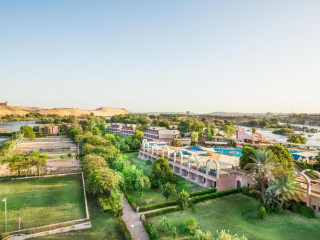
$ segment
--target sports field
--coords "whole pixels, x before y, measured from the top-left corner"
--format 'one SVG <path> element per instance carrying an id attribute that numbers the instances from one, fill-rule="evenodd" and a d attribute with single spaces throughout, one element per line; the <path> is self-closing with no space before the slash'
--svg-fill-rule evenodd
<path id="1" fill-rule="evenodd" d="M 23 180 L 12 180 L 0 182 L 0 192 L 1 200 L 6 197 L 7 201 L 7 207 L 8 219 L 15 219 L 8 221 L 8 232 L 18 230 L 18 218 L 21 217 L 21 229 L 36 227 L 73 220 L 85 218 L 85 204 L 83 191 L 82 178 L 80 174 L 73 175 L 54 177 L 47 177 L 39 179 L 36 178 Z M 0 201 L 0 233 L 4 233 L 4 203 Z"/>

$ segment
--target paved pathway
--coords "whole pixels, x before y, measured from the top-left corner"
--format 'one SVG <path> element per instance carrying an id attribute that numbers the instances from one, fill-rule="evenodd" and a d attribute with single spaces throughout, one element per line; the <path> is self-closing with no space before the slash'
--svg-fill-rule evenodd
<path id="1" fill-rule="evenodd" d="M 133 240 L 149 240 L 149 237 L 145 229 L 145 228 L 140 220 L 140 213 L 135 212 L 132 208 L 127 199 L 124 196 L 123 200 L 124 202 L 124 206 L 122 218 L 131 234 Z M 134 226 L 134 228 L 131 227 L 132 223 Z"/>

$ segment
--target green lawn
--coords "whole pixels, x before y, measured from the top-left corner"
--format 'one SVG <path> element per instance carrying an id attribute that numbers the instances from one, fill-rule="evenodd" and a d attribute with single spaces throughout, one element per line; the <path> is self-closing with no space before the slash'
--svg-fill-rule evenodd
<path id="1" fill-rule="evenodd" d="M 3 182 L 0 182 L 0 193 L 1 199 L 7 198 L 8 219 L 21 217 L 21 229 L 41 226 L 56 223 L 85 218 L 85 208 L 81 175 L 73 175 L 57 177 L 50 177 L 38 179 L 37 178 L 24 180 L 11 180 Z M 8 231 L 18 230 L 18 224 L 17 219 L 13 221 L 8 221 Z M 4 220 L 4 203 L 0 201 L 0 220 Z M 0 233 L 4 233 L 4 225 L 2 221 L 0 223 Z"/>
<path id="2" fill-rule="evenodd" d="M 129 190 L 128 193 L 135 199 L 138 206 L 142 206 L 152 204 L 158 203 L 162 202 L 166 200 L 158 189 L 151 189 L 148 191 L 144 192 L 142 197 L 140 197 L 140 193 L 139 191 Z M 206 189 L 189 181 L 188 181 L 182 177 L 176 175 L 176 187 L 177 193 L 183 190 L 183 189 L 189 192 L 195 192 L 200 191 Z M 131 162 L 137 165 L 137 167 L 144 170 L 145 175 L 149 175 L 151 171 L 151 166 L 146 166 L 146 161 L 138 158 L 138 153 L 126 153 L 128 154 L 124 154 Z M 176 196 L 173 196 L 168 199 L 172 200 L 176 198 Z"/>
<path id="3" fill-rule="evenodd" d="M 257 217 L 256 209 L 258 205 L 257 201 L 240 193 L 196 204 L 194 213 L 191 209 L 183 212 L 175 212 L 164 215 L 174 223 L 179 229 L 180 234 L 178 239 L 194 239 L 183 232 L 183 223 L 185 219 L 192 217 L 196 218 L 199 228 L 206 231 L 211 231 L 214 235 L 217 230 L 229 229 L 231 234 L 245 235 L 248 239 L 263 239 L 268 240 L 272 239 L 291 240 L 307 240 L 320 239 L 320 223 L 319 219 L 308 219 L 303 216 L 287 211 L 282 214 L 276 214 L 268 215 L 266 219 L 261 221 Z M 157 227 L 161 239 L 172 239 L 169 234 L 164 234 L 158 227 L 162 216 L 158 216 L 147 219 Z"/>
<path id="4" fill-rule="evenodd" d="M 121 239 L 121 235 L 119 233 L 119 222 L 117 218 L 113 216 L 109 213 L 104 213 L 101 209 L 96 198 L 94 197 L 88 197 L 88 204 L 91 222 L 93 228 L 80 231 L 71 232 L 69 233 L 57 234 L 39 238 L 35 238 L 41 240 L 61 240 L 59 239 L 68 240 L 79 240 L 112 239 Z"/>

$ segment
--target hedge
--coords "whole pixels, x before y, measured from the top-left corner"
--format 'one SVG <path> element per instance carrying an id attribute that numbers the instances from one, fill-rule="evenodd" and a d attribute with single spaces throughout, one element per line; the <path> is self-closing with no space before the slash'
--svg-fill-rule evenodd
<path id="1" fill-rule="evenodd" d="M 142 222 L 144 223 L 143 224 L 149 236 L 150 240 L 156 240 L 158 239 L 158 235 L 157 231 L 153 226 L 153 225 L 146 220 Z"/>
<path id="2" fill-rule="evenodd" d="M 209 199 L 213 199 L 229 195 L 236 193 L 237 193 L 241 192 L 241 188 L 237 188 L 235 189 L 227 190 L 219 192 L 211 193 L 212 194 L 203 195 L 192 198 L 193 203 L 196 203 L 204 201 Z"/>
<path id="3" fill-rule="evenodd" d="M 104 212 L 111 211 L 111 208 L 110 203 L 107 197 L 105 196 L 107 195 L 102 194 L 101 193 L 98 197 L 99 204 L 101 208 L 102 208 Z"/>
<path id="4" fill-rule="evenodd" d="M 122 238 L 120 239 L 129 240 L 133 239 L 131 237 L 131 235 L 129 231 L 126 226 L 126 225 L 121 217 L 119 217 L 119 232 Z"/>
<path id="5" fill-rule="evenodd" d="M 130 195 L 128 193 L 125 189 L 122 189 L 123 192 L 129 203 L 134 211 L 136 211 L 136 210 L 138 206 L 135 201 L 133 197 Z"/>
<path id="6" fill-rule="evenodd" d="M 189 193 L 189 196 L 192 197 L 203 195 L 205 195 L 210 193 L 214 193 L 218 190 L 215 188 L 211 188 L 213 189 L 208 189 L 197 192 Z"/>
<path id="7" fill-rule="evenodd" d="M 295 213 L 301 214 L 309 218 L 314 218 L 315 216 L 314 210 L 311 208 L 302 204 L 303 203 L 297 202 L 293 202 L 290 207 L 291 211 Z"/>
<path id="8" fill-rule="evenodd" d="M 173 206 L 177 205 L 177 204 L 176 200 L 171 200 L 173 201 L 161 202 L 163 203 L 154 204 L 143 206 L 139 208 L 139 212 L 142 212 L 155 209 L 166 207 Z"/>
<path id="9" fill-rule="evenodd" d="M 312 208 L 311 208 L 307 206 L 302 206 L 300 210 L 300 213 L 306 217 L 309 218 L 315 218 L 315 214 Z"/>
<path id="10" fill-rule="evenodd" d="M 152 217 L 161 215 L 172 212 L 179 211 L 179 207 L 177 206 L 173 207 L 157 210 L 159 211 L 155 211 L 144 214 L 146 218 L 147 217 Z"/>

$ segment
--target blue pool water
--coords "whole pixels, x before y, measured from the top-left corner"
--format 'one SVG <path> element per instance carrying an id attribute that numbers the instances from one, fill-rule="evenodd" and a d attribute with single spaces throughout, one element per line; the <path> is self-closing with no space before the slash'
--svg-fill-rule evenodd
<path id="1" fill-rule="evenodd" d="M 196 145 L 194 145 L 189 147 L 186 149 L 193 151 L 205 151 L 203 150 Z"/>
<path id="2" fill-rule="evenodd" d="M 218 152 L 225 154 L 234 156 L 239 157 L 241 157 L 241 151 L 243 150 L 234 148 L 232 149 L 228 149 L 218 148 L 214 148 L 215 151 Z"/>
<path id="3" fill-rule="evenodd" d="M 242 155 L 241 151 L 243 150 L 241 149 L 235 149 L 237 148 L 230 149 L 214 148 L 213 149 L 217 152 L 219 152 L 225 154 L 234 156 L 239 157 L 243 156 Z M 296 153 L 302 152 L 298 150 L 289 150 L 292 155 L 293 155 Z"/>

